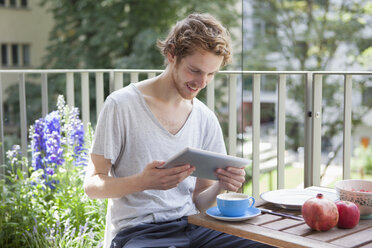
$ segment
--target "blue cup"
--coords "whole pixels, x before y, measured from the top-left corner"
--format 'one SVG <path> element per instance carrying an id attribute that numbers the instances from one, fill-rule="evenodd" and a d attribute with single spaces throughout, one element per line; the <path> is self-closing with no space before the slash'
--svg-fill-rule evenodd
<path id="1" fill-rule="evenodd" d="M 244 216 L 249 208 L 253 207 L 255 203 L 255 199 L 245 194 L 239 193 L 222 193 L 224 194 L 219 194 L 217 197 L 217 206 L 219 210 L 223 216 L 231 217 L 235 217 Z"/>

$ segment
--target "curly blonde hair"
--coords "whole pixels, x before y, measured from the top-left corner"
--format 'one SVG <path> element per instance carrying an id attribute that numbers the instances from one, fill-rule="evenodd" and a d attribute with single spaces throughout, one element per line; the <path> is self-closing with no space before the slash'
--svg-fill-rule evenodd
<path id="1" fill-rule="evenodd" d="M 175 26 L 171 30 L 165 40 L 158 40 L 157 45 L 164 57 L 167 57 L 168 53 L 180 59 L 192 54 L 198 49 L 202 49 L 218 56 L 223 56 L 223 61 L 221 67 L 231 62 L 231 57 L 230 44 L 231 40 L 228 32 L 219 21 L 209 14 L 191 14 L 183 20 L 177 22 Z M 165 62 L 167 65 L 167 61 L 165 58 Z"/>

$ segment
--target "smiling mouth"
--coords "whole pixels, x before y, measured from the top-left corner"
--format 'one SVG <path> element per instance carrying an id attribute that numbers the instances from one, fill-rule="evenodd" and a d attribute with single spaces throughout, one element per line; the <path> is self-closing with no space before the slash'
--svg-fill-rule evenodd
<path id="1" fill-rule="evenodd" d="M 188 88 L 192 91 L 196 92 L 198 89 L 198 88 L 191 87 L 189 84 L 186 84 Z"/>

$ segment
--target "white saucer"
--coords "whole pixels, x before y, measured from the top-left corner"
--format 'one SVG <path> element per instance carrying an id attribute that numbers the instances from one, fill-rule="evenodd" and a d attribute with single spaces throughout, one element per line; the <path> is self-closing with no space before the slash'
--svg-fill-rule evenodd
<path id="1" fill-rule="evenodd" d="M 261 214 L 261 211 L 258 209 L 253 207 L 248 209 L 245 214 L 245 215 L 237 217 L 229 217 L 222 215 L 217 206 L 209 208 L 206 212 L 206 214 L 214 218 L 219 220 L 230 221 L 240 221 L 249 219 L 257 216 Z"/>

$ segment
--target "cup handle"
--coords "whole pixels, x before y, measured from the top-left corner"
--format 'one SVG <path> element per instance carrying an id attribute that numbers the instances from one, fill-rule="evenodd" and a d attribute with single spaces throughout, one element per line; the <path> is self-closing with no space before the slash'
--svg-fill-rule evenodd
<path id="1" fill-rule="evenodd" d="M 250 202 L 252 202 L 249 206 L 248 208 L 250 208 L 254 206 L 255 202 L 255 198 L 251 197 L 248 198 L 253 201 Z"/>

